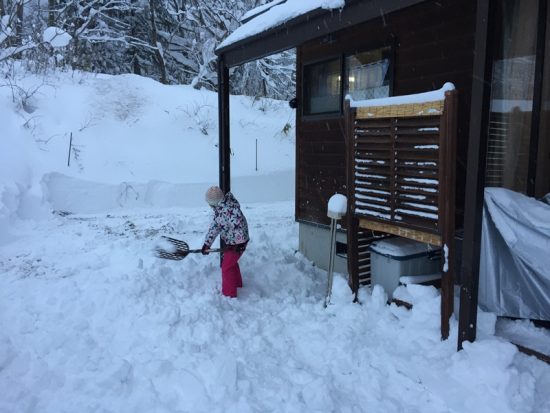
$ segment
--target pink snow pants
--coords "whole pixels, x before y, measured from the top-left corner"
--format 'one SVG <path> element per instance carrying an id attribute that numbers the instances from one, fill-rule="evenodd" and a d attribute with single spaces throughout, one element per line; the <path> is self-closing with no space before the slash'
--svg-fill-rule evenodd
<path id="1" fill-rule="evenodd" d="M 222 274 L 222 295 L 230 297 L 237 297 L 237 288 L 242 287 L 242 279 L 238 261 L 243 252 L 238 252 L 232 249 L 224 251 L 222 265 L 221 264 Z"/>

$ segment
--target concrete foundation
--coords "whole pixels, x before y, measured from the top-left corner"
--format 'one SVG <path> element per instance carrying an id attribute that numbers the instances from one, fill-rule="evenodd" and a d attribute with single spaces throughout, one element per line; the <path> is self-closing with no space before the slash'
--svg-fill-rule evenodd
<path id="1" fill-rule="evenodd" d="M 299 251 L 321 269 L 328 270 L 330 247 L 330 229 L 310 224 L 299 223 Z M 346 232 L 337 230 L 336 239 L 338 248 L 334 264 L 334 272 L 344 274 L 348 274 L 347 267 L 346 249 L 347 243 Z M 344 250 L 340 252 L 339 250 Z"/>

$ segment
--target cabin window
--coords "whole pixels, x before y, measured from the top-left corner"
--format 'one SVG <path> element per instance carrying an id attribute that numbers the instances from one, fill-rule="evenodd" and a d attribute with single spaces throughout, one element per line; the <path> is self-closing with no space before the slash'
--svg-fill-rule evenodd
<path id="1" fill-rule="evenodd" d="M 504 187 L 523 193 L 527 193 L 527 181 L 533 104 L 537 33 L 537 18 L 538 0 L 513 0 L 504 2 L 497 2 L 496 13 L 497 28 L 493 47 L 494 55 L 491 91 L 491 98 L 486 175 L 486 186 Z"/>
<path id="2" fill-rule="evenodd" d="M 309 65 L 304 67 L 304 114 L 308 115 L 334 113 L 339 113 L 341 105 L 341 62 L 339 58 Z"/>
<path id="3" fill-rule="evenodd" d="M 508 0 L 495 3 L 496 29 L 494 33 L 493 48 L 494 56 L 491 89 L 491 101 L 488 134 L 486 186 L 503 187 L 535 197 L 541 197 L 550 192 L 550 109 L 550 64 L 548 58 L 550 51 L 550 8 L 546 8 L 543 2 L 536 0 Z M 540 65 L 541 80 L 536 65 Z"/>
<path id="4" fill-rule="evenodd" d="M 344 92 L 345 96 L 350 95 L 353 100 L 362 100 L 386 97 L 390 95 L 390 53 L 391 51 L 390 46 L 378 49 L 372 50 L 351 55 L 346 57 L 345 62 L 345 76 L 346 82 Z"/>

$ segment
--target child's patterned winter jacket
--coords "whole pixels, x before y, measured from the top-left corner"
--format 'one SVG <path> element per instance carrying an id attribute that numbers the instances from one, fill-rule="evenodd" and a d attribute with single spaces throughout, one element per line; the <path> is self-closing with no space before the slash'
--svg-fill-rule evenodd
<path id="1" fill-rule="evenodd" d="M 240 208 L 240 204 L 232 194 L 228 192 L 220 203 L 214 207 L 214 217 L 206 236 L 204 244 L 209 248 L 219 234 L 221 238 L 228 246 L 233 246 L 249 242 L 249 237 L 247 221 Z"/>

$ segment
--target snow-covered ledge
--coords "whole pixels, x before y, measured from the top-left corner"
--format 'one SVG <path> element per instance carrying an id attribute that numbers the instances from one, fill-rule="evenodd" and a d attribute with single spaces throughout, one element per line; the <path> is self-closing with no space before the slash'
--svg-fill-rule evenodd
<path id="1" fill-rule="evenodd" d="M 412 104 L 419 104 L 445 100 L 445 92 L 455 90 L 454 84 L 450 82 L 446 82 L 440 89 L 428 92 L 406 95 L 388 97 L 382 98 L 363 100 L 353 100 L 350 95 L 346 95 L 346 99 L 350 101 L 350 107 L 354 107 L 361 108 L 365 107 L 384 106 Z"/>

